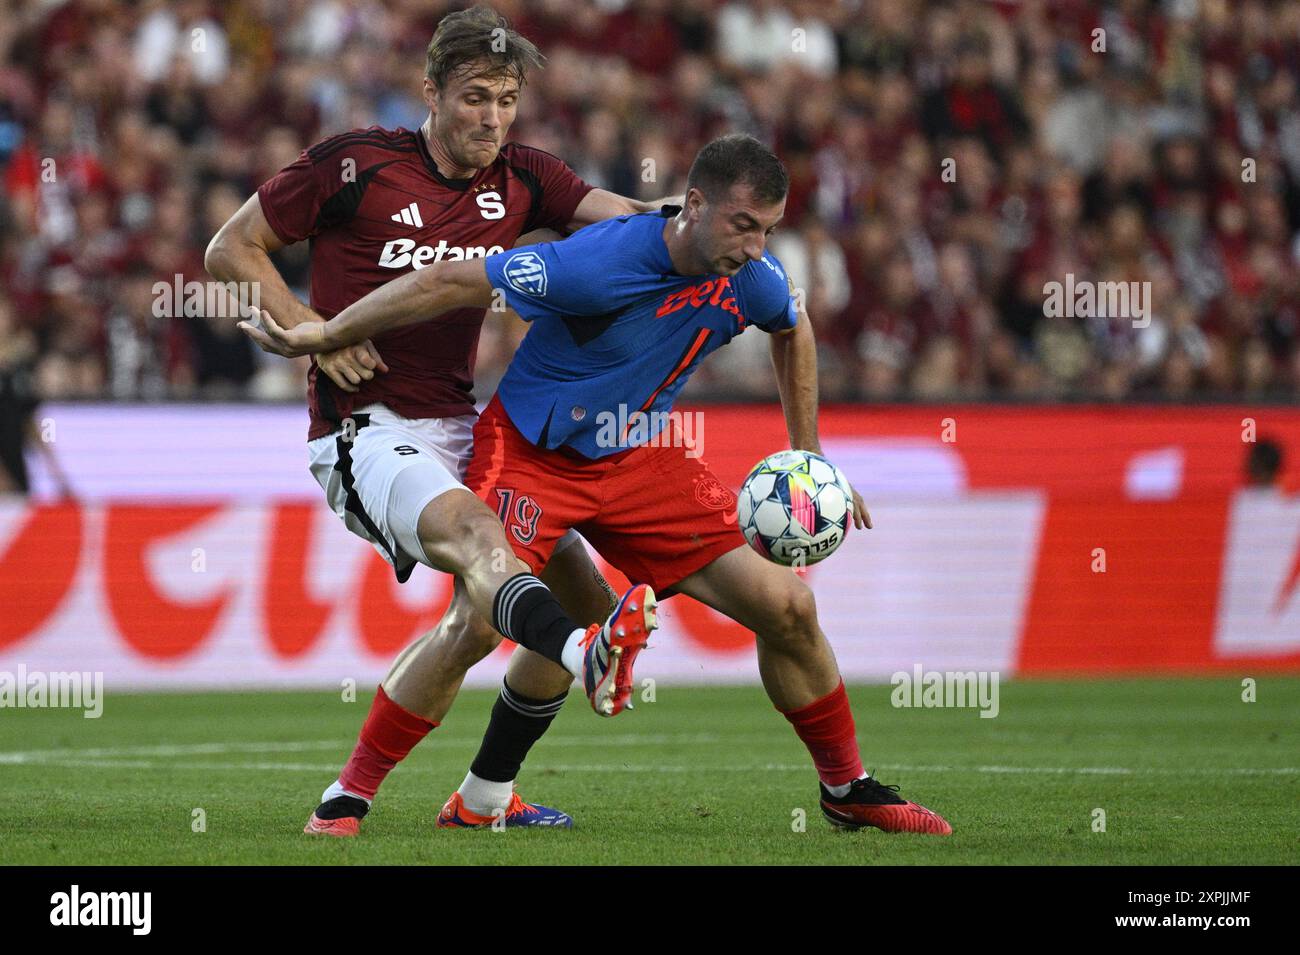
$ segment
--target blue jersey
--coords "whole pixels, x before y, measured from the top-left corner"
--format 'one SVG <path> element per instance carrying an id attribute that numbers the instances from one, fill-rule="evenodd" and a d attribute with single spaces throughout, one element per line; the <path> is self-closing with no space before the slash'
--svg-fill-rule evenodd
<path id="1" fill-rule="evenodd" d="M 662 235 L 672 207 L 661 212 L 620 217 L 589 226 L 564 241 L 521 248 L 486 257 L 487 278 L 521 317 L 532 324 L 498 387 L 498 396 L 512 422 L 527 439 L 546 450 L 565 446 L 591 459 L 600 458 L 649 441 L 663 427 L 674 400 L 702 359 L 753 324 L 769 333 L 794 328 L 798 315 L 783 268 L 771 254 L 747 263 L 733 276 L 677 274 Z"/>

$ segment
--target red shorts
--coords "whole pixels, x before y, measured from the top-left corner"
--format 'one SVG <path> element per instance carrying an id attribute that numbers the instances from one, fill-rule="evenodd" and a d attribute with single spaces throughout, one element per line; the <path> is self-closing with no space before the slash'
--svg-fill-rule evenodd
<path id="1" fill-rule="evenodd" d="M 635 583 L 645 583 L 663 591 L 745 542 L 736 524 L 736 496 L 696 457 L 689 456 L 685 447 L 636 447 L 594 461 L 566 450 L 540 450 L 520 434 L 495 396 L 479 419 L 474 431 L 474 453 L 463 483 L 500 516 L 516 555 L 539 574 L 560 538 L 572 527 L 582 534 L 603 557 Z"/>

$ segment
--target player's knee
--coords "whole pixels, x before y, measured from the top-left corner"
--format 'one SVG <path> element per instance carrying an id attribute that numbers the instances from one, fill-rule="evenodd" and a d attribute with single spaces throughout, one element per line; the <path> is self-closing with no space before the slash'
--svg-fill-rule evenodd
<path id="1" fill-rule="evenodd" d="M 507 544 L 503 527 L 494 516 L 487 512 L 480 515 L 475 514 L 462 521 L 456 529 L 457 539 L 461 541 L 466 554 L 466 562 L 471 565 L 480 563 L 505 564 L 512 559 L 513 553 Z M 509 568 L 502 566 L 498 569 L 504 570 Z"/>
<path id="2" fill-rule="evenodd" d="M 764 639 L 792 649 L 806 643 L 811 644 L 817 641 L 817 622 L 815 598 L 811 589 L 801 580 L 794 578 L 787 586 L 771 595 L 769 624 L 762 635 Z"/>
<path id="3" fill-rule="evenodd" d="M 467 668 L 476 664 L 496 649 L 502 639 L 501 635 L 479 615 L 473 612 L 460 615 L 450 621 L 447 630 L 447 640 L 451 653 L 456 660 Z"/>

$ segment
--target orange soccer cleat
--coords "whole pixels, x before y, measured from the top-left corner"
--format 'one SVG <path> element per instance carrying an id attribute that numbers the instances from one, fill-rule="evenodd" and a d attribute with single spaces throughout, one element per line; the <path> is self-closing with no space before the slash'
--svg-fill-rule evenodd
<path id="1" fill-rule="evenodd" d="M 647 644 L 648 634 L 658 627 L 655 592 L 647 584 L 633 586 L 624 594 L 603 626 L 592 624 L 584 638 L 583 687 L 593 708 L 601 716 L 612 717 L 629 707 L 633 680 L 632 668 L 636 656 Z"/>
<path id="2" fill-rule="evenodd" d="M 316 835 L 324 835 L 338 837 L 353 837 L 359 835 L 360 819 L 355 817 L 346 817 L 335 819 L 321 819 L 314 812 L 303 830 L 305 834 Z"/>
<path id="3" fill-rule="evenodd" d="M 324 800 L 315 810 L 303 830 L 305 834 L 341 837 L 354 837 L 359 835 L 360 822 L 370 809 L 369 804 L 363 800 L 349 795 L 340 795 Z"/>

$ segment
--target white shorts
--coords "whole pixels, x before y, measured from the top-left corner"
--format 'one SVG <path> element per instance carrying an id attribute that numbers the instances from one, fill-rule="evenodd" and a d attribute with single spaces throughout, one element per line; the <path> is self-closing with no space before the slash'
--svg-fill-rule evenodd
<path id="1" fill-rule="evenodd" d="M 324 490 L 329 505 L 353 533 L 371 542 L 379 553 L 392 565 L 400 582 L 407 581 L 417 562 L 429 564 L 418 538 L 417 526 L 420 515 L 429 502 L 447 491 L 464 487 L 462 480 L 472 452 L 473 415 L 424 419 L 403 418 L 380 404 L 370 404 L 354 411 L 351 416 L 356 428 L 317 438 L 308 443 L 311 473 Z"/>
<path id="2" fill-rule="evenodd" d="M 308 443 L 311 472 L 324 491 L 330 507 L 353 533 L 369 542 L 393 567 L 399 582 L 406 582 L 418 562 L 431 566 L 418 537 L 418 520 L 428 503 L 448 491 L 465 487 L 462 481 L 472 453 L 475 415 L 414 419 L 402 417 L 381 404 L 369 404 L 351 413 L 354 429 L 316 438 Z M 556 552 L 582 539 L 572 530 L 557 544 Z"/>

